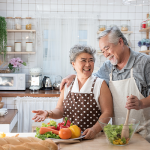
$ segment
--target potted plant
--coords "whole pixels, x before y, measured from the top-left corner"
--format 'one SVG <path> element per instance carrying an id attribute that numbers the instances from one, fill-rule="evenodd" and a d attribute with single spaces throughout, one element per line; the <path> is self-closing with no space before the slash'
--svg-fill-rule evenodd
<path id="1" fill-rule="evenodd" d="M 7 49 L 6 50 L 7 40 L 7 24 L 5 18 L 5 17 L 0 16 L 0 55 L 3 55 L 4 56 L 4 60 L 5 60 Z"/>
<path id="2" fill-rule="evenodd" d="M 150 47 L 150 39 L 142 39 L 142 40 L 138 42 L 138 46 L 141 47 L 141 51 L 143 51 L 147 50 L 148 47 Z"/>

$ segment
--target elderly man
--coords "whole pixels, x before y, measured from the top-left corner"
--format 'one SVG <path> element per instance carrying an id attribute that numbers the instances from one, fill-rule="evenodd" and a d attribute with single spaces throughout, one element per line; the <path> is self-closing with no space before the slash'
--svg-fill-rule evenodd
<path id="1" fill-rule="evenodd" d="M 150 98 L 149 94 L 150 90 L 149 85 L 150 87 L 150 57 L 147 55 L 133 51 L 129 47 L 126 39 L 117 26 L 114 26 L 102 32 L 98 38 L 99 40 L 99 46 L 104 55 L 108 60 L 104 62 L 102 66 L 97 73 L 93 74 L 96 76 L 105 80 L 109 86 L 111 92 L 113 97 L 114 113 L 114 117 L 126 117 L 127 109 L 132 109 L 130 112 L 130 117 L 141 121 L 138 130 L 144 137 L 147 137 L 147 140 L 150 141 L 150 137 L 148 138 L 149 131 L 150 131 L 149 127 L 150 113 Z M 72 81 L 75 76 L 76 75 L 72 75 L 62 80 L 61 87 L 66 83 L 69 85 Z"/>

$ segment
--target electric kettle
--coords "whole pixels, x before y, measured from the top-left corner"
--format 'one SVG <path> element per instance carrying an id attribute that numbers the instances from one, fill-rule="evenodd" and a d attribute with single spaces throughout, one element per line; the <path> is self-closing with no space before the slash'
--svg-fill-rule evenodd
<path id="1" fill-rule="evenodd" d="M 43 84 L 42 90 L 52 90 L 52 86 L 50 78 L 46 76 L 45 75 L 42 81 L 42 86 Z"/>

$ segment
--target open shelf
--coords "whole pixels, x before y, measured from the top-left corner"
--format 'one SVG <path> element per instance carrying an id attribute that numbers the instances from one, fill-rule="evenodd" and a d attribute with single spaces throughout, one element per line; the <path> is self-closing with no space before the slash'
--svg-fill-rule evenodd
<path id="1" fill-rule="evenodd" d="M 145 53 L 150 53 L 150 50 L 145 50 L 147 51 L 140 51 L 138 52 Z"/>
<path id="2" fill-rule="evenodd" d="M 36 32 L 36 30 L 7 30 L 7 32 Z"/>
<path id="3" fill-rule="evenodd" d="M 150 27 L 145 28 L 138 31 L 140 32 L 149 32 L 150 31 Z"/>
<path id="4" fill-rule="evenodd" d="M 130 34 L 134 32 L 131 31 L 120 31 L 124 34 Z M 98 31 L 97 34 L 101 33 L 102 32 L 104 31 Z"/>
<path id="5" fill-rule="evenodd" d="M 7 54 L 35 54 L 35 52 L 7 52 Z"/>

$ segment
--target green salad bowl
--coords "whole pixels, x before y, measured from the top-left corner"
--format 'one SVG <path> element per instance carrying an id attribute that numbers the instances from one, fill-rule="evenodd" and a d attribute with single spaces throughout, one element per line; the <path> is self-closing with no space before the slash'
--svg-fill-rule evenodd
<path id="1" fill-rule="evenodd" d="M 140 121 L 137 120 L 132 118 L 129 118 L 128 123 L 129 132 L 129 136 L 128 138 L 122 137 L 121 139 L 121 135 L 123 127 L 125 122 L 125 118 L 121 117 L 122 118 L 113 117 L 110 117 L 106 118 L 102 118 L 98 120 L 99 123 L 102 128 L 104 133 L 105 133 L 107 141 L 110 144 L 119 146 L 123 146 L 127 145 L 130 141 L 136 130 L 140 122 Z"/>

